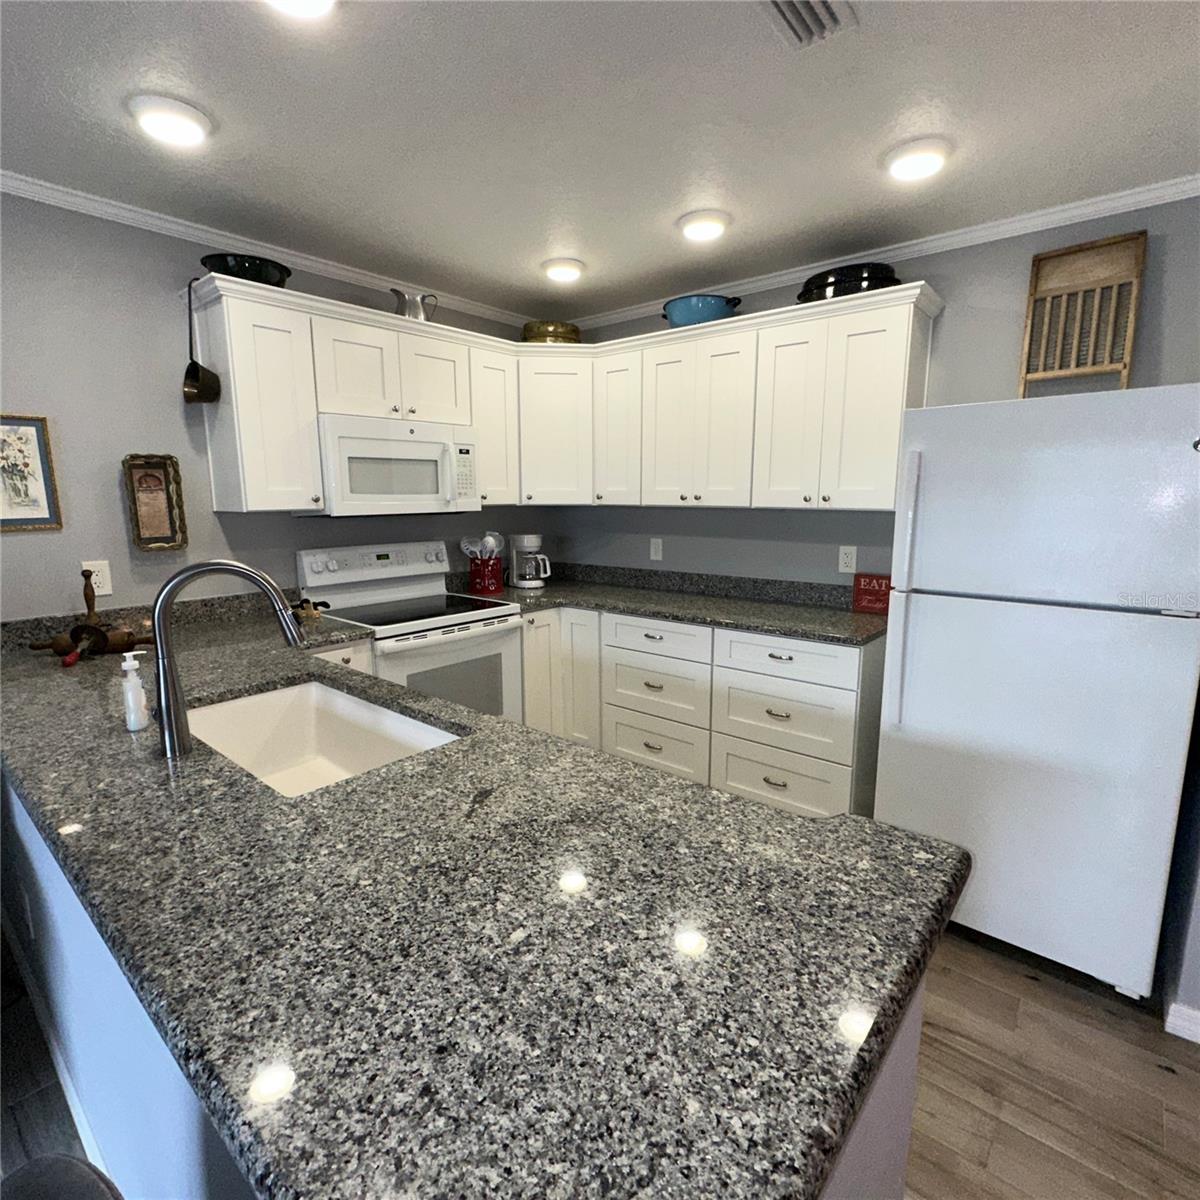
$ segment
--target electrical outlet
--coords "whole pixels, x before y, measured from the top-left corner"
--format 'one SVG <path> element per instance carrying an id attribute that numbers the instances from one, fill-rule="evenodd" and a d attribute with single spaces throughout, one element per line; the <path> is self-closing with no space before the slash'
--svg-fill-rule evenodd
<path id="1" fill-rule="evenodd" d="M 92 571 L 91 583 L 97 596 L 109 596 L 113 594 L 109 564 L 108 560 L 81 561 L 81 569 Z"/>
<path id="2" fill-rule="evenodd" d="M 838 571 L 842 573 L 855 573 L 857 568 L 857 546 L 839 546 Z"/>
<path id="3" fill-rule="evenodd" d="M 662 561 L 663 553 L 663 540 L 659 537 L 652 537 L 650 541 L 649 556 L 651 561 Z"/>

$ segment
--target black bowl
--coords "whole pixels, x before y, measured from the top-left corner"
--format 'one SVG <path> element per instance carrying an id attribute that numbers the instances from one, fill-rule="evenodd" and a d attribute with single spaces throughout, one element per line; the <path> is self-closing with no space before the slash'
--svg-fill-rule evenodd
<path id="1" fill-rule="evenodd" d="M 805 303 L 894 286 L 901 282 L 890 265 L 885 263 L 859 263 L 817 273 L 806 280 L 797 298 L 798 302 Z"/>
<path id="2" fill-rule="evenodd" d="M 292 272 L 288 267 L 269 259 L 248 255 L 229 253 L 216 253 L 202 256 L 201 263 L 209 271 L 273 286 L 284 287 Z"/>

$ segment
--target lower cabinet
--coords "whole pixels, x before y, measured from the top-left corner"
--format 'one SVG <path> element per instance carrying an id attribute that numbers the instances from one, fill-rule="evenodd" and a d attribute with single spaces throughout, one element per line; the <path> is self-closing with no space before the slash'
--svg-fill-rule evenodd
<path id="1" fill-rule="evenodd" d="M 606 704 L 604 704 L 602 749 L 619 756 L 649 765 L 699 783 L 707 783 L 709 779 L 709 731 L 679 722 Z"/>
<path id="2" fill-rule="evenodd" d="M 370 639 L 364 639 L 353 643 L 349 643 L 311 652 L 313 657 L 348 667 L 374 676 L 373 645 Z"/>
<path id="3" fill-rule="evenodd" d="M 526 616 L 523 633 L 523 676 L 525 724 L 585 745 L 600 747 L 599 614 L 593 611 L 574 609 L 554 609 Z"/>
<path id="4" fill-rule="evenodd" d="M 711 750 L 711 784 L 715 788 L 754 799 L 807 816 L 825 817 L 850 812 L 852 768 L 713 732 Z"/>

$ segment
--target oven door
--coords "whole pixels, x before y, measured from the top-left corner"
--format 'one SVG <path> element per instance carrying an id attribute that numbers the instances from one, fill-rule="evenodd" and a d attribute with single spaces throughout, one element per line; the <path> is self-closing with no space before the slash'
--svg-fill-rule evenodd
<path id="1" fill-rule="evenodd" d="M 425 694 L 460 703 L 475 710 L 519 722 L 523 720 L 521 638 L 521 617 L 511 616 L 496 621 L 405 636 L 377 639 L 374 643 L 377 676 L 407 686 Z"/>
<path id="2" fill-rule="evenodd" d="M 324 414 L 319 416 L 322 469 L 326 495 L 324 513 L 337 516 L 451 512 L 458 509 L 453 438 L 449 426 L 380 418 Z"/>

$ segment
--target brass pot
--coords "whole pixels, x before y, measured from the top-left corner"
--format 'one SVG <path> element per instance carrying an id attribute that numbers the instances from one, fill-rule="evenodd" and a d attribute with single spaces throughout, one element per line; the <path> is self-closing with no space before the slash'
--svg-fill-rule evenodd
<path id="1" fill-rule="evenodd" d="M 579 326 L 570 323 L 554 321 L 530 321 L 523 325 L 522 341 L 528 343 L 578 344 L 581 340 Z"/>

